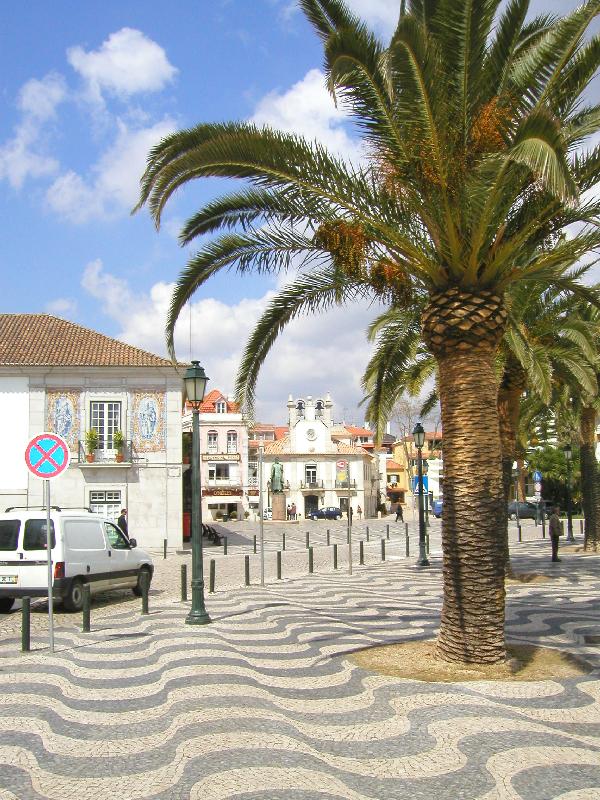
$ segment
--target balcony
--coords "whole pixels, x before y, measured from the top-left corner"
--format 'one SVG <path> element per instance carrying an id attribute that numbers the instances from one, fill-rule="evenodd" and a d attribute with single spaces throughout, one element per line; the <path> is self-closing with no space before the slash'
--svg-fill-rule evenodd
<path id="1" fill-rule="evenodd" d="M 325 489 L 324 480 L 320 480 L 322 481 L 300 482 L 300 491 L 324 491 Z"/>
<path id="2" fill-rule="evenodd" d="M 103 468 L 107 467 L 128 468 L 135 462 L 139 460 L 132 441 L 127 439 L 120 450 L 99 448 L 91 454 L 87 454 L 84 443 L 81 439 L 78 443 L 77 463 L 81 467 L 99 467 Z"/>
<path id="3" fill-rule="evenodd" d="M 339 481 L 335 480 L 335 490 L 353 489 L 357 489 L 357 484 L 356 480 L 351 480 L 350 482 L 346 481 Z"/>

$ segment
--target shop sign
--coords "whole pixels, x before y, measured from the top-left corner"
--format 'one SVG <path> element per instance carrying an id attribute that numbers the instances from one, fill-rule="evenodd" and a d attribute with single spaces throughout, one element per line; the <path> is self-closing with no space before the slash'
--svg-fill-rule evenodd
<path id="1" fill-rule="evenodd" d="M 208 453 L 202 453 L 202 461 L 213 462 L 234 462 L 240 460 L 240 454 L 238 453 L 214 454 Z"/>
<path id="2" fill-rule="evenodd" d="M 202 490 L 204 496 L 242 496 L 242 489 L 240 488 L 207 487 Z"/>

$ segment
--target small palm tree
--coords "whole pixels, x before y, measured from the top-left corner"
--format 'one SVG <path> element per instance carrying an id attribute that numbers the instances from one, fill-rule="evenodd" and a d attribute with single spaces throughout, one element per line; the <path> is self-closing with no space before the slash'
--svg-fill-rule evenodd
<path id="1" fill-rule="evenodd" d="M 437 653 L 446 660 L 493 662 L 504 659 L 504 558 L 497 531 L 503 504 L 495 358 L 509 316 L 504 297 L 511 284 L 534 280 L 564 286 L 571 283 L 565 272 L 600 241 L 600 230 L 589 226 L 597 217 L 598 204 L 580 202 L 580 194 L 594 184 L 600 171 L 600 148 L 578 156 L 575 149 L 600 126 L 598 110 L 581 104 L 581 94 L 598 69 L 598 40 L 585 44 L 582 36 L 600 8 L 600 0 L 590 0 L 563 19 L 539 18 L 527 23 L 528 0 L 512 0 L 498 16 L 500 0 L 411 0 L 401 6 L 398 25 L 387 47 L 339 0 L 300 0 L 300 5 L 323 42 L 328 86 L 350 109 L 365 136 L 370 161 L 353 168 L 304 138 L 244 123 L 203 124 L 167 137 L 150 152 L 138 207 L 148 204 L 157 224 L 171 195 L 186 182 L 200 177 L 223 176 L 249 180 L 252 186 L 208 204 L 185 224 L 180 240 L 184 245 L 204 233 L 220 233 L 192 258 L 176 284 L 167 325 L 167 340 L 173 352 L 173 328 L 188 298 L 218 270 L 278 272 L 301 262 L 310 297 L 304 309 L 320 308 L 317 283 L 322 278 L 331 302 L 339 303 L 367 293 L 407 307 L 426 300 L 421 322 L 422 336 L 437 362 L 445 444 L 444 571 L 444 599 Z M 549 248 L 542 246 L 573 224 L 582 226 L 578 234 Z"/>

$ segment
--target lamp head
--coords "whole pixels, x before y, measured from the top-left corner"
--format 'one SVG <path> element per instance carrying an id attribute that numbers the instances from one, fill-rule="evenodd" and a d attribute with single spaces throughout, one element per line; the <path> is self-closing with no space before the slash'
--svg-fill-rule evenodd
<path id="1" fill-rule="evenodd" d="M 187 399 L 196 410 L 204 399 L 206 386 L 208 379 L 203 368 L 198 361 L 192 361 L 191 366 L 187 368 L 184 377 L 184 384 Z"/>
<path id="2" fill-rule="evenodd" d="M 423 427 L 419 421 L 415 426 L 412 433 L 414 438 L 414 442 L 417 449 L 421 449 L 424 445 L 425 439 L 425 431 Z"/>
<path id="3" fill-rule="evenodd" d="M 563 451 L 565 458 L 567 462 L 571 460 L 572 456 L 572 445 L 569 443 L 563 447 Z"/>

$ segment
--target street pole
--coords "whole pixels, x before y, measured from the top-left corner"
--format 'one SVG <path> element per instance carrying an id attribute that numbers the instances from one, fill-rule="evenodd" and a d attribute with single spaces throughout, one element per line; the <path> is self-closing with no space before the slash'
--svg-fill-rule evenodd
<path id="1" fill-rule="evenodd" d="M 263 461 L 264 445 L 260 444 L 258 449 L 259 455 L 259 521 L 260 543 L 260 555 L 261 577 L 261 586 L 264 586 L 264 514 L 263 491 Z"/>
<path id="2" fill-rule="evenodd" d="M 350 463 L 348 459 L 346 462 L 346 471 L 348 483 L 348 555 L 348 563 L 349 561 L 348 571 L 349 575 L 352 575 L 352 531 L 351 508 L 351 495 L 350 472 Z"/>
<path id="3" fill-rule="evenodd" d="M 430 562 L 427 558 L 426 549 L 426 533 L 424 509 L 423 496 L 423 476 L 422 453 L 422 448 L 417 446 L 418 470 L 418 508 L 419 530 L 419 555 L 418 566 L 429 566 Z"/>
<path id="4" fill-rule="evenodd" d="M 47 561 L 48 602 L 49 639 L 50 647 L 50 651 L 54 653 L 54 636 L 53 613 L 53 586 L 52 557 L 51 553 L 52 547 L 52 542 L 50 512 L 50 480 L 44 480 L 46 511 L 46 539 Z"/>
<path id="5" fill-rule="evenodd" d="M 199 402 L 193 406 L 192 415 L 193 426 L 192 431 L 192 525 L 191 537 L 192 541 L 192 577 L 191 581 L 192 597 L 191 609 L 185 621 L 187 624 L 202 625 L 209 624 L 211 620 L 206 610 L 204 598 L 203 560 L 202 524 L 200 458 L 199 414 Z"/>
<path id="6" fill-rule="evenodd" d="M 519 514 L 519 494 L 518 490 L 519 482 L 519 470 L 518 465 L 513 474 L 515 481 L 515 512 L 517 527 L 520 523 Z"/>

